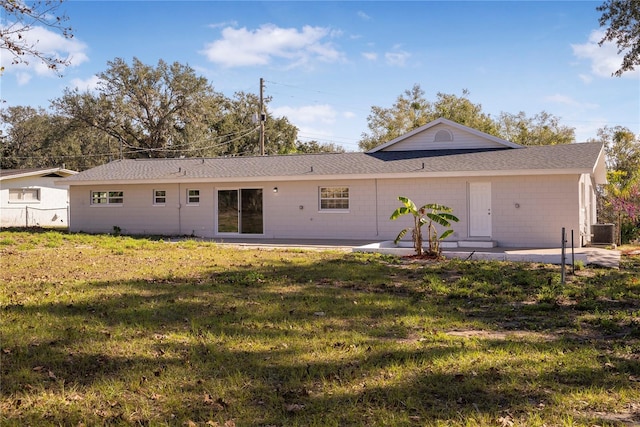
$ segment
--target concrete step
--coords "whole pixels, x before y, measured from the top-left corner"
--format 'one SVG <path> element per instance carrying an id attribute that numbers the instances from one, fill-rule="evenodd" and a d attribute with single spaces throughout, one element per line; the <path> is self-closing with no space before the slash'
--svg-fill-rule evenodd
<path id="1" fill-rule="evenodd" d="M 458 241 L 458 247 L 469 248 L 493 248 L 498 246 L 497 242 L 493 241 L 468 240 L 464 240 L 462 241 Z"/>

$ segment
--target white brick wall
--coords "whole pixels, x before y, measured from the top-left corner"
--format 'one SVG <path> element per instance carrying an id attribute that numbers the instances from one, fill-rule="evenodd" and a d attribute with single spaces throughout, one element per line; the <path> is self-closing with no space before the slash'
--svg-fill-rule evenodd
<path id="1" fill-rule="evenodd" d="M 265 182 L 217 185 L 213 183 L 191 184 L 95 186 L 73 186 L 70 191 L 71 227 L 72 231 L 99 232 L 113 232 L 113 226 L 119 226 L 124 233 L 139 234 L 194 235 L 208 237 L 216 237 L 215 197 L 217 189 L 244 188 L 263 188 L 264 238 L 306 238 L 392 240 L 402 228 L 412 224 L 412 219 L 408 217 L 392 221 L 388 218 L 400 204 L 397 196 L 408 196 L 419 206 L 429 202 L 450 206 L 460 221 L 453 226 L 455 233 L 448 240 L 463 240 L 468 238 L 468 206 L 467 199 L 469 178 L 419 178 L 415 179 L 389 179 Z M 505 247 L 542 247 L 559 245 L 562 226 L 579 234 L 582 220 L 580 209 L 580 176 L 558 175 L 554 176 L 474 177 L 475 181 L 492 182 L 492 240 Z M 350 190 L 350 207 L 348 212 L 324 212 L 319 210 L 318 188 L 322 186 L 348 186 Z M 123 206 L 90 206 L 90 191 L 123 190 L 125 199 Z M 186 189 L 200 189 L 200 202 L 198 206 L 186 205 Z M 167 191 L 167 201 L 164 207 L 152 205 L 153 189 Z M 587 185 L 587 193 L 593 191 L 592 185 Z M 278 193 L 273 193 L 273 187 L 278 187 Z"/>

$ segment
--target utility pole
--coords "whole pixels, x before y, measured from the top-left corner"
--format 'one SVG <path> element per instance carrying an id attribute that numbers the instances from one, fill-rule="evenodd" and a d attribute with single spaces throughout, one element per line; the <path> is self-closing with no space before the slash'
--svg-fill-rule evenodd
<path id="1" fill-rule="evenodd" d="M 260 103 L 259 122 L 260 126 L 260 155 L 264 157 L 265 151 L 265 125 L 266 115 L 264 112 L 263 100 L 264 80 L 263 78 L 260 78 L 260 93 L 259 97 Z"/>

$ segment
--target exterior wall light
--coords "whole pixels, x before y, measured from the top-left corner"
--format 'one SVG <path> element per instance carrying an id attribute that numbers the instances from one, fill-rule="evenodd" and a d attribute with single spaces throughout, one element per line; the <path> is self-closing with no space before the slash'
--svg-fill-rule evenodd
<path id="1" fill-rule="evenodd" d="M 274 193 L 278 193 L 278 187 L 274 187 L 273 190 Z"/>

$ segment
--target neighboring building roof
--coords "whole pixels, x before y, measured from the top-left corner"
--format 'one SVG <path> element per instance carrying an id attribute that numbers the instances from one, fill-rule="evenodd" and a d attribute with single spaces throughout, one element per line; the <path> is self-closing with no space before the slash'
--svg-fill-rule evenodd
<path id="1" fill-rule="evenodd" d="M 35 176 L 43 176 L 51 174 L 59 175 L 57 176 L 61 177 L 68 176 L 77 174 L 77 171 L 70 170 L 60 167 L 53 168 L 41 168 L 19 169 L 0 169 L 0 180 L 16 179 L 19 178 Z"/>
<path id="2" fill-rule="evenodd" d="M 516 149 L 506 147 L 501 149 L 464 150 L 381 151 L 345 153 L 207 158 L 119 160 L 90 169 L 65 179 L 61 183 L 73 185 L 179 182 L 232 182 L 342 179 L 463 176 L 577 174 L 586 173 L 594 175 L 597 183 L 607 182 L 603 145 L 599 143 L 576 143 L 562 145 L 521 147 Z"/>

